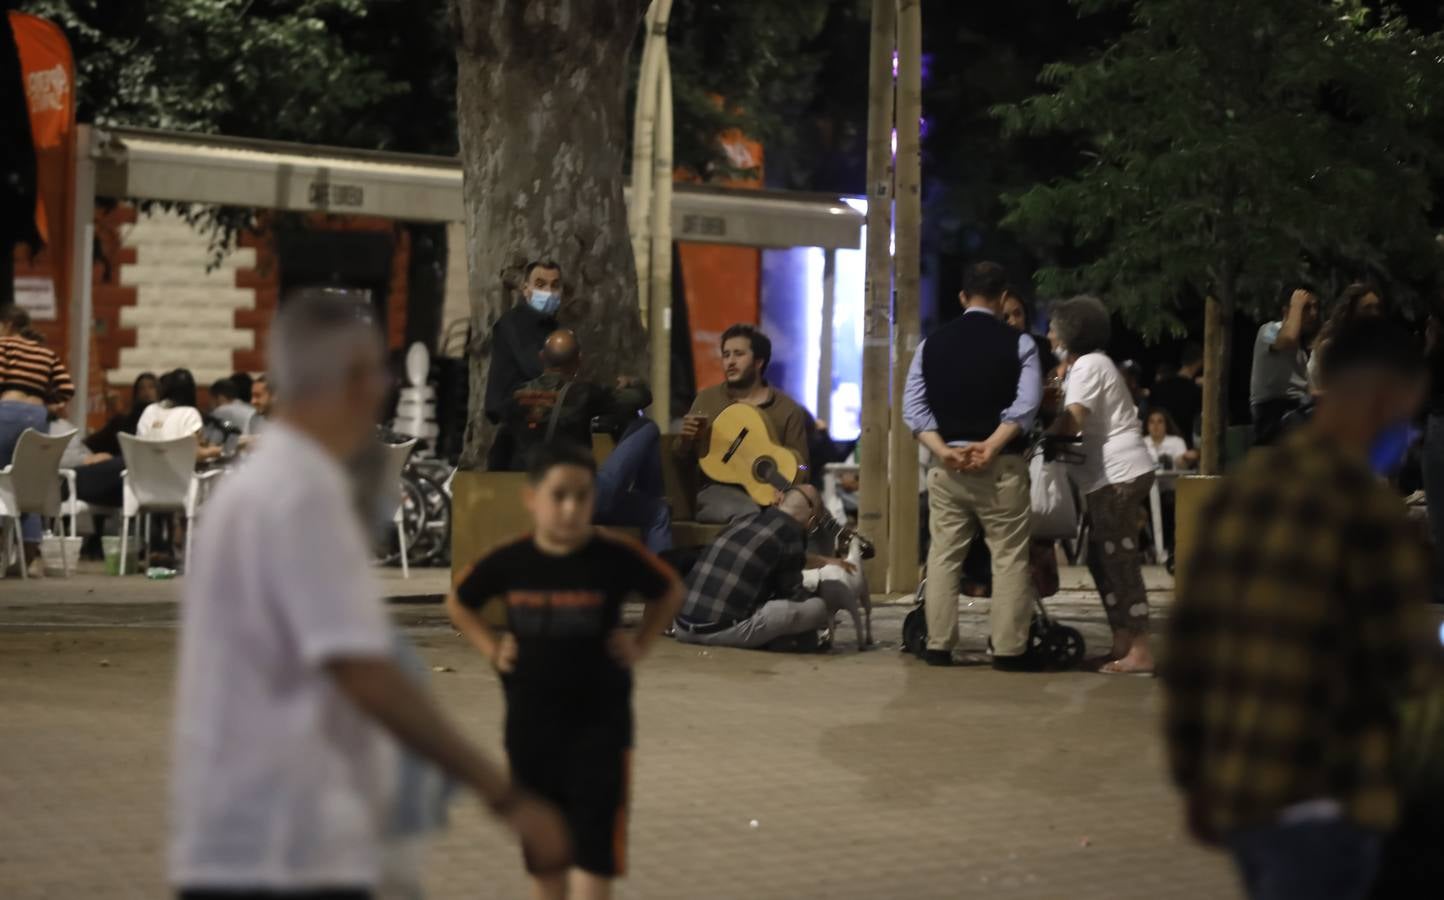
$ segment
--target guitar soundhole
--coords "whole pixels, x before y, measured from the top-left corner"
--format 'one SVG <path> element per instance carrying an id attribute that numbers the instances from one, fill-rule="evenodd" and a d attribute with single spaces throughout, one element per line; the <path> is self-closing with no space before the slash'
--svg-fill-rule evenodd
<path id="1" fill-rule="evenodd" d="M 767 457 L 756 459 L 753 466 L 753 475 L 760 481 L 764 483 L 771 484 L 777 472 L 777 467 L 775 461 Z"/>

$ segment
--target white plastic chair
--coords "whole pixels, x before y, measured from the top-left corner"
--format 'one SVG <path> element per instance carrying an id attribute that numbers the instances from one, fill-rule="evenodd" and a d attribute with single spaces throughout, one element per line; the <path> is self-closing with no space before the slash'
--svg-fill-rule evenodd
<path id="1" fill-rule="evenodd" d="M 126 469 L 123 475 L 123 507 L 122 512 L 120 574 L 125 575 L 128 560 L 130 521 L 143 512 L 182 512 L 186 520 L 186 563 L 189 564 L 201 481 L 220 473 L 197 474 L 196 469 L 198 438 L 194 435 L 168 440 L 147 440 L 120 433 L 119 438 Z M 138 527 L 137 538 L 141 540 L 142 534 Z"/>
<path id="2" fill-rule="evenodd" d="M 0 470 L 0 516 L 9 520 L 10 530 L 14 534 L 13 544 L 18 556 L 22 578 L 28 578 L 20 527 L 20 515 L 35 514 L 55 519 L 61 515 L 60 460 L 74 434 L 75 430 L 52 436 L 27 428 L 19 437 L 11 463 Z M 9 546 L 0 548 L 0 566 L 8 567 Z M 62 571 L 70 572 L 70 564 L 65 558 L 65 541 L 61 538 Z"/>
<path id="3" fill-rule="evenodd" d="M 401 489 L 402 472 L 417 443 L 416 438 L 404 443 L 385 446 L 385 464 L 381 476 L 381 483 L 396 491 L 397 503 L 393 518 L 396 527 L 403 573 L 403 578 L 409 579 L 409 564 L 403 510 L 404 493 Z"/>

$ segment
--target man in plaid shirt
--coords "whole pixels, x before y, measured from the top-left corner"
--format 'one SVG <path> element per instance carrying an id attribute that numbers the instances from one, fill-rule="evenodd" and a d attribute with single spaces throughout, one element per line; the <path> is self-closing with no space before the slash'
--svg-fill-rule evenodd
<path id="1" fill-rule="evenodd" d="M 831 616 L 825 601 L 804 591 L 803 569 L 809 560 L 805 549 L 806 531 L 814 515 L 814 502 L 804 489 L 792 489 L 782 495 L 777 504 L 731 524 L 710 546 L 686 578 L 687 595 L 675 625 L 677 640 L 687 643 L 755 649 L 794 635 L 813 635 L 830 624 Z"/>
<path id="2" fill-rule="evenodd" d="M 1200 542 L 1179 584 L 1164 667 L 1167 739 L 1172 775 L 1186 795 L 1190 828 L 1198 838 L 1230 848 L 1252 898 L 1360 898 L 1367 894 L 1378 864 L 1382 838 L 1396 823 L 1401 798 L 1395 770 L 1398 701 L 1428 680 L 1439 645 L 1425 604 L 1429 595 L 1428 560 L 1398 498 L 1378 476 L 1397 469 L 1410 442 L 1411 421 L 1423 395 L 1423 358 L 1411 334 L 1383 321 L 1359 324 L 1330 343 L 1322 362 L 1323 389 L 1313 421 L 1272 448 L 1256 450 L 1205 505 L 1198 527 Z"/>

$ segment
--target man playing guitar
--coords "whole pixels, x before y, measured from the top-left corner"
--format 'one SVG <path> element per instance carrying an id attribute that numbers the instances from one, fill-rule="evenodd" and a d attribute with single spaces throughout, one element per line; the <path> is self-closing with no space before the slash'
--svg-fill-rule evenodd
<path id="1" fill-rule="evenodd" d="M 683 421 L 679 451 L 694 459 L 708 452 L 711 422 L 732 403 L 745 403 L 755 407 L 766 417 L 777 442 L 795 453 L 799 464 L 796 482 L 801 483 L 808 481 L 807 413 L 796 401 L 766 383 L 765 372 L 771 358 L 771 340 L 750 324 L 734 324 L 723 333 L 721 342 L 724 382 L 700 391 Z M 757 512 L 760 508 L 742 487 L 714 482 L 702 475 L 697 501 L 696 519 L 701 522 L 724 524 Z"/>

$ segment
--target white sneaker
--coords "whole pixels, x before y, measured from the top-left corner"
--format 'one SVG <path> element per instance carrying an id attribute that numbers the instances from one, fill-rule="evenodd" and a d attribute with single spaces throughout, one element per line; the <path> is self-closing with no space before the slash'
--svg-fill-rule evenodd
<path id="1" fill-rule="evenodd" d="M 32 579 L 42 579 L 46 577 L 46 571 L 43 557 L 37 556 L 29 562 L 27 574 Z"/>

